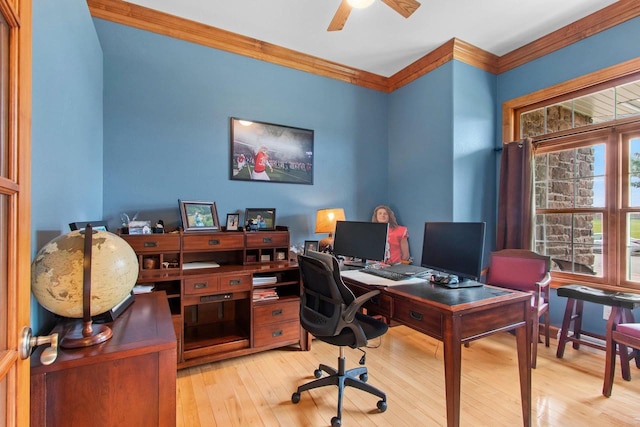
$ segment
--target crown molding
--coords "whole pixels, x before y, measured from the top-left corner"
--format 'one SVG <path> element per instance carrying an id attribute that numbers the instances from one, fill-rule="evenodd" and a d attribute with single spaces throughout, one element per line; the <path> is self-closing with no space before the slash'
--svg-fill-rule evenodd
<path id="1" fill-rule="evenodd" d="M 119 0 L 87 0 L 90 13 L 94 17 L 221 50 L 330 78 L 382 92 L 392 92 L 437 68 L 447 62 L 455 59 L 494 74 L 500 74 L 636 17 L 640 15 L 640 3 L 636 0 L 621 0 L 590 15 L 500 57 L 455 38 L 450 40 L 390 77 L 385 77 L 234 33 Z"/>

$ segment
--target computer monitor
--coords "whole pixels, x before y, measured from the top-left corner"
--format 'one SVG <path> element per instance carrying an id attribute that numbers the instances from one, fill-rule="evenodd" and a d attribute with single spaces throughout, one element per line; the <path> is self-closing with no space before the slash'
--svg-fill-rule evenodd
<path id="1" fill-rule="evenodd" d="M 388 224 L 384 223 L 349 221 L 337 221 L 334 237 L 334 246 L 333 251 L 336 256 L 352 257 L 360 260 L 359 262 L 353 261 L 345 261 L 345 265 L 364 267 L 367 260 L 376 261 L 384 261 L 386 252 Z"/>
<path id="2" fill-rule="evenodd" d="M 484 251 L 486 222 L 426 222 L 425 225 L 421 264 L 424 267 L 452 275 L 458 275 L 460 282 L 466 279 L 479 280 L 481 275 Z"/>

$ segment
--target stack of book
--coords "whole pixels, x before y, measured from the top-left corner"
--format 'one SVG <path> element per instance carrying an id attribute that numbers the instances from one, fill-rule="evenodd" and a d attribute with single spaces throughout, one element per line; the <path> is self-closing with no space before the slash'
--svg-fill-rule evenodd
<path id="1" fill-rule="evenodd" d="M 253 301 L 257 301 L 276 300 L 279 298 L 275 288 L 262 288 L 258 289 L 254 289 L 253 294 Z"/>

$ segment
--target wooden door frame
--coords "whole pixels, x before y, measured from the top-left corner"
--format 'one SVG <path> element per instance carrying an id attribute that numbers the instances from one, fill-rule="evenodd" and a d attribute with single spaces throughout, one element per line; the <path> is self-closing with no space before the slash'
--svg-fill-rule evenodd
<path id="1" fill-rule="evenodd" d="M 32 4 L 31 0 L 0 0 L 0 11 L 9 25 L 9 66 L 8 141 L 8 171 L 0 186 L 3 194 L 7 197 L 8 202 L 7 229 L 7 327 L 1 332 L 7 334 L 7 351 L 2 357 L 1 371 L 6 374 L 7 393 L 5 423 L 10 427 L 29 425 L 30 398 L 30 367 L 29 360 L 20 360 L 18 349 L 21 344 L 21 329 L 30 324 L 30 279 L 31 239 L 30 221 L 31 199 L 31 102 L 32 82 L 31 78 L 32 62 Z"/>

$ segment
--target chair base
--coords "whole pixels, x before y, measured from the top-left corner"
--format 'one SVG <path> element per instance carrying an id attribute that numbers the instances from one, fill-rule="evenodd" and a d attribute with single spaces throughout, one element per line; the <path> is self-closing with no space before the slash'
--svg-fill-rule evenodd
<path id="1" fill-rule="evenodd" d="M 337 416 L 332 418 L 331 423 L 332 427 L 339 427 L 341 424 L 343 397 L 344 389 L 349 386 L 367 392 L 380 398 L 377 404 L 378 411 L 383 412 L 387 409 L 386 394 L 380 390 L 366 383 L 368 376 L 366 366 L 346 370 L 346 361 L 344 355 L 344 351 L 341 347 L 340 355 L 338 359 L 338 370 L 323 364 L 319 365 L 319 368 L 313 372 L 317 379 L 298 387 L 297 391 L 292 396 L 292 402 L 297 404 L 300 400 L 300 396 L 301 392 L 325 386 L 334 385 L 338 387 L 338 399 Z M 330 375 L 322 378 L 321 377 L 323 371 Z"/>

